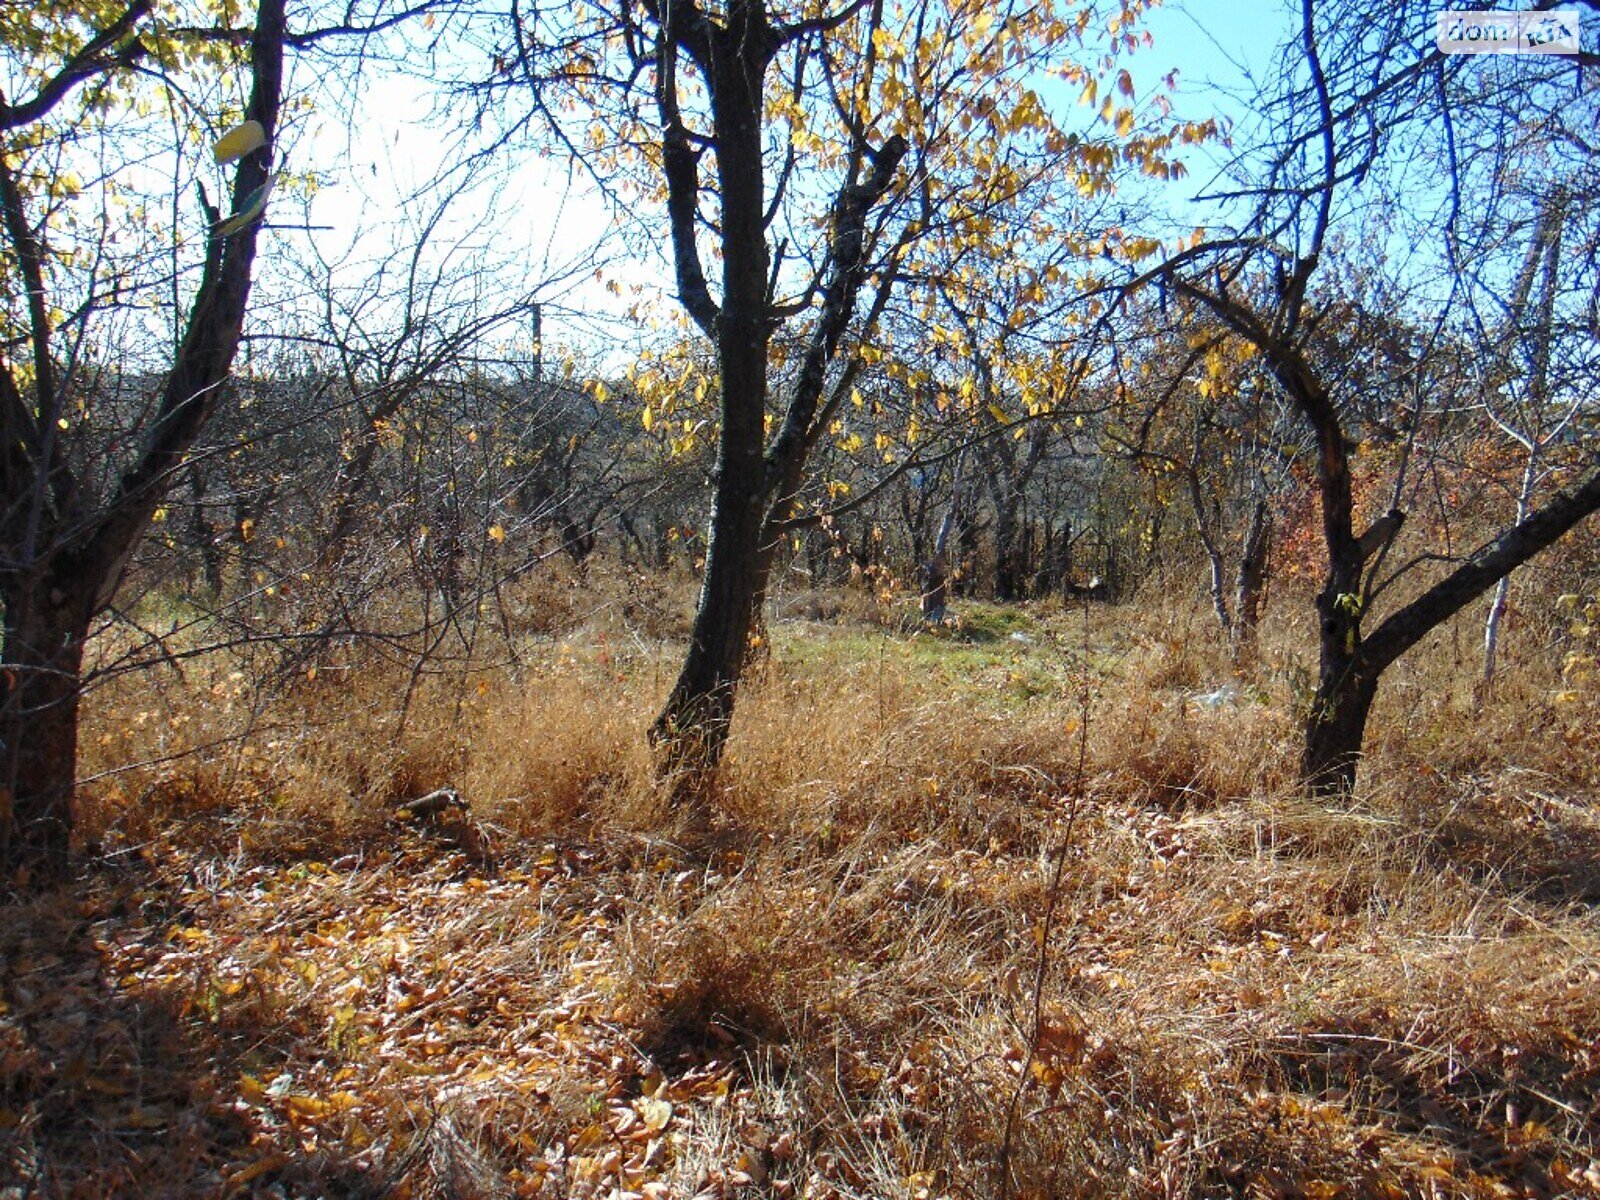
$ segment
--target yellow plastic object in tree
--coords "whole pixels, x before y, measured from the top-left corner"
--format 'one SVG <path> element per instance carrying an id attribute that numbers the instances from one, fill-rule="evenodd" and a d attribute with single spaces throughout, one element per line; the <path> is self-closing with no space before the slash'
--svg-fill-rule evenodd
<path id="1" fill-rule="evenodd" d="M 231 129 L 214 144 L 213 153 L 216 163 L 220 164 L 234 161 L 266 144 L 266 133 L 260 121 L 248 120 Z"/>

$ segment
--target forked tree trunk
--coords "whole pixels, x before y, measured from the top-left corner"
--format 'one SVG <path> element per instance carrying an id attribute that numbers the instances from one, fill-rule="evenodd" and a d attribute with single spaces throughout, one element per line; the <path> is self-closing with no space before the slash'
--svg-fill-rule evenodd
<path id="1" fill-rule="evenodd" d="M 892 136 L 873 152 L 863 138 L 853 152 L 849 178 L 835 200 L 830 226 L 829 269 L 820 291 L 817 317 L 777 434 L 767 447 L 768 353 L 778 321 L 769 296 L 768 203 L 764 172 L 764 79 L 784 35 L 773 27 L 763 0 L 729 0 L 721 20 L 712 20 L 692 4 L 665 7 L 657 46 L 656 95 L 662 123 L 661 161 L 679 296 L 690 316 L 717 347 L 722 422 L 706 567 L 687 657 L 662 711 L 650 729 L 660 771 L 691 836 L 703 832 L 708 814 L 708 787 L 728 738 L 738 685 L 777 546 L 801 484 L 806 457 L 840 396 L 819 409 L 828 374 L 867 274 L 865 216 L 887 191 L 908 148 L 905 138 Z M 694 56 L 710 100 L 720 212 L 721 302 L 711 297 L 698 251 L 702 152 L 691 139 L 679 111 L 678 51 Z"/>
<path id="2" fill-rule="evenodd" d="M 715 338 L 722 395 L 722 427 L 704 573 L 687 657 L 649 736 L 658 751 L 657 764 L 676 805 L 694 827 L 705 824 L 706 787 L 726 745 L 738 683 L 745 660 L 757 600 L 765 591 L 761 538 L 767 499 L 767 471 L 762 455 L 767 394 L 767 361 L 772 329 L 766 292 L 769 257 L 765 239 L 762 126 L 763 78 L 770 57 L 765 9 L 748 0 L 730 9 L 727 28 L 712 33 L 703 47 L 718 149 L 716 168 L 722 203 L 723 296 L 720 313 L 708 293 L 695 246 L 694 215 L 699 191 L 698 152 L 691 149 L 677 110 L 677 78 L 671 58 L 662 64 L 658 94 L 667 128 L 663 146 L 680 295 L 699 324 Z"/>
<path id="3" fill-rule="evenodd" d="M 5 607 L 0 664 L 0 876 L 42 888 L 66 875 L 72 828 L 81 670 L 87 633 L 94 616 L 108 607 L 159 505 L 212 414 L 232 366 L 248 301 L 258 226 L 251 224 L 226 236 L 212 234 L 185 332 L 136 461 L 120 476 L 115 493 L 99 507 L 91 507 L 75 484 L 67 458 L 52 442 L 20 455 L 12 445 L 0 479 L 0 511 L 33 513 L 27 529 L 0 528 L 0 601 Z M 0 202 L 11 250 L 30 279 L 30 339 L 34 355 L 33 396 L 26 402 L 8 364 L 0 358 L 0 408 L 13 429 L 58 412 L 65 396 L 52 383 L 51 329 L 39 243 L 26 218 L 23 198 L 0 162 Z M 282 77 L 285 0 L 260 0 L 251 48 L 252 92 L 246 115 L 260 122 L 271 140 L 276 124 Z M 243 211 L 247 197 L 270 177 L 269 149 L 242 158 L 233 178 L 233 212 Z M 207 202 L 207 217 L 215 227 L 221 217 Z"/>
<path id="4" fill-rule="evenodd" d="M 1337 557 L 1317 604 L 1321 623 L 1321 666 L 1318 689 L 1306 724 L 1302 775 L 1307 788 L 1317 794 L 1348 794 L 1354 786 L 1367 717 L 1382 672 L 1435 628 L 1474 601 L 1510 573 L 1600 509 L 1600 469 L 1595 469 L 1569 491 L 1560 492 L 1500 536 L 1475 552 L 1442 579 L 1386 619 L 1363 639 L 1357 589 L 1369 537 L 1348 544 L 1352 557 Z"/>

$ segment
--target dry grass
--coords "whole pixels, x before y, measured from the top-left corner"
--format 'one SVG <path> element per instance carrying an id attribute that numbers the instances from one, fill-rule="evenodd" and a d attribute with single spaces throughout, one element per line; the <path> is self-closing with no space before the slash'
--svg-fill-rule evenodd
<path id="1" fill-rule="evenodd" d="M 1532 653 L 1486 698 L 1447 652 L 1401 666 L 1383 695 L 1362 793 L 1347 807 L 1314 806 L 1294 795 L 1295 630 L 1268 629 L 1258 670 L 1237 678 L 1199 611 L 1034 613 L 1025 640 L 904 637 L 887 621 L 777 625 L 777 650 L 742 697 L 711 861 L 687 861 L 666 841 L 640 732 L 670 680 L 676 651 L 608 604 L 597 618 L 561 621 L 513 667 L 424 678 L 350 663 L 262 699 L 219 658 L 176 679 L 96 693 L 86 743 L 91 774 L 215 742 L 217 748 L 99 777 L 84 789 L 84 826 L 95 853 L 74 891 L 9 914 L 0 939 L 0 1180 L 43 1195 L 993 1197 L 1008 1196 L 1600 1196 L 1600 825 L 1595 804 L 1596 697 L 1555 702 L 1559 667 Z M 470 804 L 466 829 L 399 819 L 401 802 L 448 783 Z M 1075 808 L 1059 890 L 1049 882 Z"/>

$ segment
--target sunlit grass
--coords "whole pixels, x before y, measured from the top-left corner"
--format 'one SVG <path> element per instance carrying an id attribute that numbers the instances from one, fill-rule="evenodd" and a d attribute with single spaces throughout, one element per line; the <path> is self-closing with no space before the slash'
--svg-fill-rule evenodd
<path id="1" fill-rule="evenodd" d="M 214 1194 L 220 1185 L 421 1195 L 993 1196 L 1008 1123 L 1013 1196 L 1590 1194 L 1600 1179 L 1591 1104 L 1600 1063 L 1600 822 L 1596 814 L 1594 697 L 1558 701 L 1559 664 L 1529 658 L 1494 694 L 1473 701 L 1469 665 L 1437 655 L 1401 665 L 1380 701 L 1361 793 L 1345 806 L 1306 802 L 1295 790 L 1300 634 L 1291 612 L 1274 617 L 1254 665 L 1239 670 L 1199 605 L 963 607 L 955 629 L 921 630 L 848 598 L 836 619 L 778 619 L 740 700 L 709 859 L 676 850 L 642 733 L 670 683 L 680 645 L 600 592 L 490 665 L 423 675 L 351 658 L 262 696 L 222 655 L 170 677 L 114 683 L 90 697 L 82 819 L 91 862 L 72 909 L 40 910 L 5 934 L 5 1152 L 109 1194 Z M 404 802 L 441 786 L 457 790 L 466 810 L 415 820 Z M 69 1073 L 49 1048 L 77 1037 L 89 1048 Z"/>

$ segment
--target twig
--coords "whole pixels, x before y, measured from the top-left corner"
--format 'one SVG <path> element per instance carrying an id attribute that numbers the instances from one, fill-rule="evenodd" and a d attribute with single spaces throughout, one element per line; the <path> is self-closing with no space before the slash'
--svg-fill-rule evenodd
<path id="1" fill-rule="evenodd" d="M 1007 1200 L 1011 1182 L 1011 1159 L 1021 1102 L 1040 1043 L 1044 1019 L 1043 998 L 1050 960 L 1050 944 L 1061 893 L 1067 859 L 1073 843 L 1075 828 L 1085 787 L 1091 692 L 1089 677 L 1089 602 L 1085 595 L 1083 602 L 1083 655 L 1078 754 L 1066 825 L 1055 853 L 1045 910 L 1040 928 L 1039 945 L 1032 992 L 1032 1029 L 1026 1056 L 1009 1102 L 1001 1150 L 997 1165 L 996 1200 Z"/>

